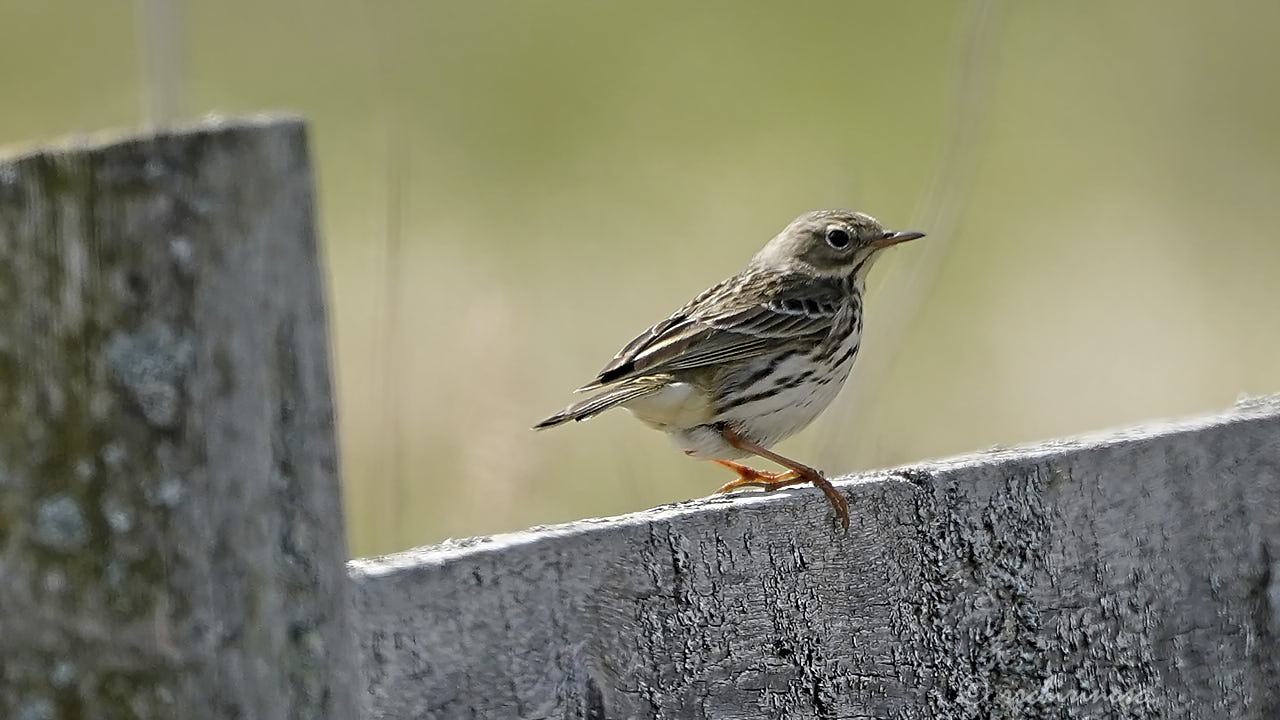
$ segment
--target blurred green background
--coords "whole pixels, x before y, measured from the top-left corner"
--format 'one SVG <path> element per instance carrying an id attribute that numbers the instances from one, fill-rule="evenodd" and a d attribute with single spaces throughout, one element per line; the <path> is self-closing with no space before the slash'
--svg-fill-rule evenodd
<path id="1" fill-rule="evenodd" d="M 0 0 L 0 144 L 37 143 L 74 133 L 269 109 L 295 110 L 310 119 L 327 261 L 348 520 L 354 554 L 378 553 L 457 536 L 626 511 L 705 494 L 729 478 L 717 467 L 689 460 L 623 412 L 543 434 L 528 426 L 559 407 L 629 338 L 744 262 L 795 214 L 818 207 L 852 207 L 931 236 L 894 252 L 874 272 L 863 356 L 837 406 L 781 450 L 835 474 L 1227 407 L 1241 394 L 1280 391 L 1280 44 L 1280 4 L 1271 0 L 1032 3 L 923 1 L 914 2 L 702 3 L 288 1 L 90 2 Z"/>

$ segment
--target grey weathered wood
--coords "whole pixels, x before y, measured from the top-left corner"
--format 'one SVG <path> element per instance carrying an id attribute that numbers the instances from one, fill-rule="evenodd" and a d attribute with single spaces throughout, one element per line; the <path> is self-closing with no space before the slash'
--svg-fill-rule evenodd
<path id="1" fill-rule="evenodd" d="M 351 641 L 322 288 L 313 220 L 313 196 L 304 127 L 295 119 L 222 124 L 105 144 L 80 144 L 0 161 L 0 547 L 0 718 L 351 718 L 355 714 L 354 647 Z"/>
<path id="2" fill-rule="evenodd" d="M 1066 718 L 1277 718 L 1280 706 L 1280 398 L 1246 404 L 1224 416 L 934 463 L 839 483 L 854 512 L 848 535 L 837 532 L 826 499 L 812 490 L 694 502 L 616 518 L 459 542 L 350 564 L 371 715 L 388 718 Z"/>

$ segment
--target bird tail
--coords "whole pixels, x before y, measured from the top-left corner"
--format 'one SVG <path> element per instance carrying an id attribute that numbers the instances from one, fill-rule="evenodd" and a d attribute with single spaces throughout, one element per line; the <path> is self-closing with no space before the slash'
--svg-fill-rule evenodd
<path id="1" fill-rule="evenodd" d="M 557 426 L 570 421 L 583 421 L 614 407 L 661 390 L 666 385 L 664 381 L 652 378 L 645 378 L 632 381 L 597 394 L 574 404 L 536 424 L 532 429 L 541 430 Z"/>

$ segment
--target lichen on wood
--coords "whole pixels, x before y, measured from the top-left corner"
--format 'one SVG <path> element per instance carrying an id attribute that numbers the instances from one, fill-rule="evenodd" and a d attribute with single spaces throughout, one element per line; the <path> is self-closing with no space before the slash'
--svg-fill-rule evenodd
<path id="1" fill-rule="evenodd" d="M 354 710 L 342 564 L 345 554 L 338 497 L 326 334 L 304 128 L 292 118 L 223 123 L 100 144 L 77 143 L 0 162 L 0 388 L 0 718 L 350 718 Z"/>

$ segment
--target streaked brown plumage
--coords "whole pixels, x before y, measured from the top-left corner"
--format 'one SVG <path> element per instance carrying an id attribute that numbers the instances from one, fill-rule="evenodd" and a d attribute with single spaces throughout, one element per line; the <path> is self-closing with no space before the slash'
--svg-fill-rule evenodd
<path id="1" fill-rule="evenodd" d="M 779 488 L 809 481 L 824 491 L 847 529 L 848 517 L 845 500 L 818 471 L 769 451 L 769 447 L 808 425 L 836 397 L 858 353 L 862 323 L 862 297 L 866 275 L 881 249 L 924 235 L 916 232 L 890 232 L 868 215 L 844 210 L 826 210 L 802 214 L 758 252 L 742 272 L 709 288 L 669 317 L 633 339 L 600 371 L 595 380 L 578 390 L 594 394 L 537 424 L 539 430 L 574 420 L 584 420 L 613 407 L 625 407 L 646 424 L 668 433 L 688 455 L 713 460 L 736 471 L 740 477 L 717 491 L 725 492 L 743 487 Z M 789 469 L 779 473 L 759 471 L 730 461 L 750 455 L 768 458 Z"/>

